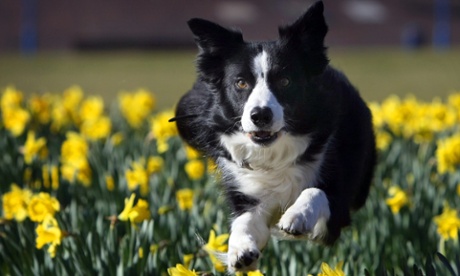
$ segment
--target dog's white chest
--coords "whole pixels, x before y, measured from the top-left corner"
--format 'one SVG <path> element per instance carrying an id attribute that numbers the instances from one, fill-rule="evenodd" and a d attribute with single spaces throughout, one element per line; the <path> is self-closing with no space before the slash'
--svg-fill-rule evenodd
<path id="1" fill-rule="evenodd" d="M 264 207 L 265 211 L 275 214 L 283 213 L 288 207 L 292 205 L 303 190 L 307 188 L 316 186 L 317 173 L 322 160 L 322 154 L 312 162 L 308 164 L 297 162 L 298 157 L 305 152 L 309 145 L 310 141 L 309 137 L 303 136 L 296 137 L 289 135 L 282 135 L 275 144 L 269 147 L 262 147 L 254 144 L 243 133 L 227 136 L 222 136 L 221 141 L 224 146 L 230 153 L 234 162 L 226 160 L 220 160 L 221 167 L 233 176 L 238 184 L 238 191 L 250 196 L 258 199 Z"/>

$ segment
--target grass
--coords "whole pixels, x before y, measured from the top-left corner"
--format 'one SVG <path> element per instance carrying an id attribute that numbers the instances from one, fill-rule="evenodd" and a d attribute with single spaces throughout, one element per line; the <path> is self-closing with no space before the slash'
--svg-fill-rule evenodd
<path id="1" fill-rule="evenodd" d="M 8 84 L 13 84 L 27 93 L 48 91 L 59 92 L 73 84 L 78 84 L 88 93 L 101 95 L 108 101 L 112 100 L 120 90 L 130 90 L 142 87 L 148 88 L 156 94 L 161 107 L 172 107 L 180 96 L 190 88 L 193 82 L 195 73 L 194 64 L 194 57 L 192 52 L 126 52 L 111 53 L 100 52 L 95 53 L 46 53 L 35 56 L 25 56 L 9 55 L 0 57 L 0 88 Z"/>
<path id="2" fill-rule="evenodd" d="M 182 95 L 191 87 L 195 78 L 194 62 L 196 50 L 176 52 L 167 51 L 145 52 L 102 52 L 80 53 L 41 53 L 35 56 L 22 56 L 15 54 L 0 54 L 0 87 L 12 84 L 27 93 L 48 91 L 59 92 L 73 84 L 78 84 L 88 93 L 100 94 L 108 101 L 112 100 L 121 89 L 130 90 L 140 87 L 146 87 L 157 95 L 159 106 L 165 108 L 173 106 Z M 378 101 L 390 94 L 404 95 L 412 92 L 422 99 L 427 100 L 437 96 L 443 97 L 452 91 L 460 89 L 460 79 L 457 74 L 460 70 L 460 49 L 437 52 L 429 49 L 413 52 L 408 52 L 397 49 L 367 48 L 363 49 L 330 49 L 331 64 L 345 72 L 352 82 L 358 88 L 365 99 L 369 101 Z"/>
<path id="3" fill-rule="evenodd" d="M 339 50 L 331 52 L 331 61 L 333 65 L 345 72 L 354 85 L 359 89 L 363 97 L 369 101 L 380 101 L 387 97 L 389 94 L 404 95 L 411 93 L 424 100 L 430 100 L 434 97 L 439 97 L 443 98 L 450 93 L 460 89 L 460 79 L 457 72 L 460 68 L 460 49 L 448 51 L 435 51 L 428 49 L 414 52 L 410 52 L 392 49 L 354 49 L 350 50 Z"/>

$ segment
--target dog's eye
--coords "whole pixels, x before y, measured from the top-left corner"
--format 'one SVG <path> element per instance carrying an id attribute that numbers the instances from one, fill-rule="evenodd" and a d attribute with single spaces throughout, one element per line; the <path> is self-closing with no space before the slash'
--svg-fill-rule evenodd
<path id="1" fill-rule="evenodd" d="M 249 88 L 249 86 L 248 82 L 247 82 L 243 79 L 238 79 L 235 84 L 237 88 L 241 89 L 245 89 Z"/>
<path id="2" fill-rule="evenodd" d="M 290 81 L 289 78 L 288 78 L 284 77 L 286 78 L 281 78 L 279 81 L 279 85 L 282 87 L 286 87 L 290 85 Z"/>

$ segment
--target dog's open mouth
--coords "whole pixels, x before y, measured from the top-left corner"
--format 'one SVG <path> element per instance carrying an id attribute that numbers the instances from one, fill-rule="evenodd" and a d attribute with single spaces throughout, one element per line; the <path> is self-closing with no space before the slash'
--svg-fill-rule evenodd
<path id="1" fill-rule="evenodd" d="M 253 132 L 249 132 L 248 135 L 253 142 L 261 145 L 266 146 L 270 144 L 276 140 L 279 136 L 279 134 L 280 132 L 260 131 L 257 131 Z"/>

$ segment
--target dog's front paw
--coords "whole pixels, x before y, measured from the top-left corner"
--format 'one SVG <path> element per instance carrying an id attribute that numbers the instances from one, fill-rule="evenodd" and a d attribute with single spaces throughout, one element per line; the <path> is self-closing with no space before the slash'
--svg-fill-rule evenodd
<path id="1" fill-rule="evenodd" d="M 323 216 L 317 219 L 313 216 L 309 216 L 304 213 L 298 212 L 299 213 L 289 212 L 284 214 L 277 225 L 281 232 L 280 238 L 291 239 L 308 239 L 314 241 L 320 242 L 324 240 L 328 233 L 327 228 L 327 221 Z"/>
<path id="2" fill-rule="evenodd" d="M 238 245 L 230 246 L 228 252 L 228 268 L 229 272 L 242 271 L 251 271 L 257 269 L 257 262 L 261 254 L 258 248 L 254 245 L 250 243 L 243 243 L 243 242 Z"/>
<path id="3" fill-rule="evenodd" d="M 278 224 L 279 229 L 285 232 L 286 234 L 297 237 L 303 237 L 314 240 L 322 239 L 327 233 L 327 221 L 330 216 L 330 212 L 327 200 L 324 193 L 317 189 L 306 189 L 297 200 L 295 204 L 288 209 L 281 218 Z"/>
<path id="4" fill-rule="evenodd" d="M 279 221 L 278 226 L 281 230 L 291 235 L 298 236 L 306 235 L 312 232 L 314 226 L 314 222 L 306 217 L 303 213 L 299 212 L 286 212 Z"/>

